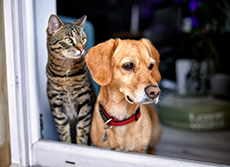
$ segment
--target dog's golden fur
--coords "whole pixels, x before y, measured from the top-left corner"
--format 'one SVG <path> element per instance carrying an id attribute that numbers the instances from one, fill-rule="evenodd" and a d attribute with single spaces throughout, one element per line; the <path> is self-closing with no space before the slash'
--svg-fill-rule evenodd
<path id="1" fill-rule="evenodd" d="M 142 39 L 138 41 L 134 40 L 129 40 L 111 39 L 90 49 L 86 57 L 86 62 L 93 78 L 101 87 L 94 110 L 90 135 L 93 145 L 99 147 L 132 152 L 146 153 L 147 148 L 149 154 L 155 154 L 155 150 L 154 148 L 162 133 L 157 114 L 153 108 L 148 103 L 157 103 L 159 94 L 152 98 L 148 98 L 145 91 L 146 87 L 153 85 L 155 89 L 159 89 L 157 83 L 162 79 L 158 69 L 160 61 L 159 53 L 158 52 L 147 39 Z M 121 120 L 130 117 L 140 105 L 141 116 L 138 121 L 134 121 L 126 125 L 112 127 L 108 132 L 108 138 L 105 142 L 101 141 L 104 134 L 103 126 L 104 122 L 99 112 L 99 101 L 109 114 Z M 129 70 L 125 69 L 124 65 L 128 63 L 133 63 L 133 69 Z M 149 68 L 150 64 L 154 64 L 153 68 Z"/>

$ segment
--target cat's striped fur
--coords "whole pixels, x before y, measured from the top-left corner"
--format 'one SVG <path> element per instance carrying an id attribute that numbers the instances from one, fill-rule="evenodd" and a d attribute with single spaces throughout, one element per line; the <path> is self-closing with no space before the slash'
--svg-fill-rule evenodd
<path id="1" fill-rule="evenodd" d="M 86 15 L 72 23 L 62 23 L 56 15 L 51 15 L 48 23 L 47 34 L 48 64 L 47 62 L 46 72 L 48 80 L 47 83 L 47 93 L 49 100 L 52 114 L 55 121 L 58 133 L 61 141 L 75 143 L 84 145 L 88 144 L 89 135 L 91 123 L 92 114 L 95 101 L 95 95 L 93 86 L 89 76 L 88 69 L 85 62 L 84 57 L 86 41 L 87 39 L 82 27 L 86 19 Z"/>

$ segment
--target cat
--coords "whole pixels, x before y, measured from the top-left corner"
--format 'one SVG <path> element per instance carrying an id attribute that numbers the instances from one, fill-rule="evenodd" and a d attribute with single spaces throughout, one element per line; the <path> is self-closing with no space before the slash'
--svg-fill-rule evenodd
<path id="1" fill-rule="evenodd" d="M 69 143 L 75 143 L 83 145 L 89 145 L 89 136 L 92 114 L 94 107 L 95 100 L 96 100 L 94 87 L 91 81 L 86 63 L 84 57 L 87 40 L 86 34 L 83 30 L 83 26 L 86 20 L 86 16 L 84 16 L 71 23 L 62 23 L 58 16 L 53 14 L 49 17 L 47 32 L 47 39 L 48 61 L 46 68 L 46 74 L 48 79 L 47 84 L 47 93 L 52 113 L 60 140 Z"/>

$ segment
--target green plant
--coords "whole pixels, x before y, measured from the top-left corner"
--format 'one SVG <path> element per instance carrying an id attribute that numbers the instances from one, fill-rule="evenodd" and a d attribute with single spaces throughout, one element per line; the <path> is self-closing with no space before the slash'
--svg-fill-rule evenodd
<path id="1" fill-rule="evenodd" d="M 198 24 L 195 25 L 189 35 L 189 44 L 191 53 L 194 57 L 196 61 L 192 64 L 191 69 L 188 74 L 187 78 L 192 80 L 198 82 L 197 91 L 203 91 L 205 94 L 210 88 L 210 79 L 214 72 L 218 72 L 219 64 L 220 64 L 219 60 L 221 55 L 218 49 L 218 46 L 222 45 L 223 41 L 222 42 L 221 37 L 228 35 L 229 37 L 230 27 L 230 2 L 227 0 L 202 0 L 198 9 L 191 13 L 193 18 Z M 202 65 L 204 61 L 206 65 Z"/>

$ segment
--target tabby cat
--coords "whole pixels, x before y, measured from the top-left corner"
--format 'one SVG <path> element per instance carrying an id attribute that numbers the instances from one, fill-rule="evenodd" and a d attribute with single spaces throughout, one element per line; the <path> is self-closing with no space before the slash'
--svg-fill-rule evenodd
<path id="1" fill-rule="evenodd" d="M 48 77 L 47 86 L 47 94 L 48 96 L 52 114 L 55 121 L 56 127 L 61 141 L 85 145 L 89 144 L 89 135 L 91 123 L 91 119 L 95 100 L 95 93 L 84 58 L 85 48 L 87 42 L 87 38 L 83 28 L 84 23 L 86 20 L 86 15 L 71 23 L 62 23 L 57 15 L 51 15 L 48 22 L 47 35 L 47 39 L 48 61 L 46 69 L 47 79 Z"/>

